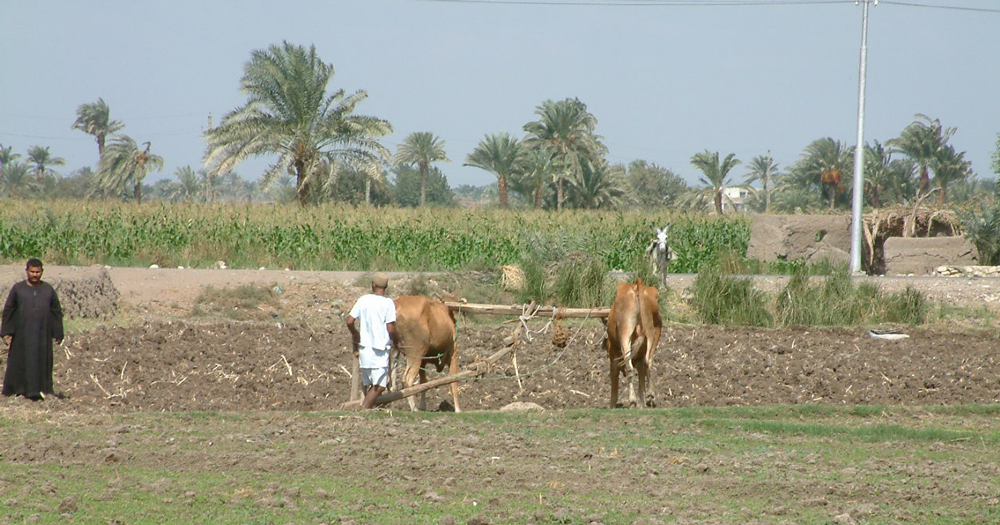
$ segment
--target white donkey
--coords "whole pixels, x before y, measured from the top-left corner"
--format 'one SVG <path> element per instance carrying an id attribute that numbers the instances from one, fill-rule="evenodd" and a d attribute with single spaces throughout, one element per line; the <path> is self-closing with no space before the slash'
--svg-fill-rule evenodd
<path id="1" fill-rule="evenodd" d="M 656 227 L 656 236 L 644 252 L 650 260 L 654 274 L 658 276 L 660 280 L 661 286 L 665 286 L 667 279 L 667 267 L 674 256 L 667 240 L 670 225 L 668 224 L 661 229 Z"/>

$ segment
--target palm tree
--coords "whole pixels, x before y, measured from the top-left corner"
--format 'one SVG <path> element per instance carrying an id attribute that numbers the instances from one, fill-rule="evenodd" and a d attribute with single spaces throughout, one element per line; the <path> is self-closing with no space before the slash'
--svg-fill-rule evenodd
<path id="1" fill-rule="evenodd" d="M 126 135 L 117 135 L 107 147 L 104 155 L 99 162 L 97 177 L 97 187 L 106 194 L 120 195 L 126 190 L 129 184 L 133 184 L 133 193 L 137 203 L 141 203 L 142 193 L 142 183 L 149 172 L 162 170 L 165 160 L 160 156 L 150 153 L 151 142 L 144 142 L 145 148 L 141 150 L 132 138 Z"/>
<path id="2" fill-rule="evenodd" d="M 199 184 L 198 175 L 191 166 L 186 165 L 176 169 L 175 174 L 178 179 L 179 183 L 172 196 L 175 199 L 180 199 L 184 201 L 190 203 L 198 196 L 199 190 Z"/>
<path id="3" fill-rule="evenodd" d="M 899 203 L 903 202 L 913 185 L 914 164 L 908 160 L 892 158 L 892 151 L 887 149 L 876 140 L 872 145 L 865 145 L 864 154 L 865 191 L 869 196 L 869 201 L 874 208 L 880 208 L 886 199 Z"/>
<path id="4" fill-rule="evenodd" d="M 444 150 L 444 141 L 430 132 L 414 132 L 407 136 L 405 140 L 399 145 L 394 160 L 395 164 L 407 164 L 416 165 L 420 172 L 420 195 L 419 206 L 423 207 L 426 202 L 426 189 L 428 172 L 432 163 L 440 161 L 450 162 Z"/>
<path id="5" fill-rule="evenodd" d="M 467 156 L 465 165 L 477 167 L 494 174 L 497 178 L 497 183 L 500 209 L 509 209 L 508 196 L 508 181 L 518 175 L 523 168 L 524 153 L 521 142 L 504 131 L 499 134 L 487 135 L 478 145 L 474 151 Z"/>
<path id="6" fill-rule="evenodd" d="M 533 203 L 534 209 L 540 209 L 543 204 L 545 191 L 555 169 L 555 160 L 551 152 L 545 149 L 524 147 L 522 151 L 523 157 L 523 164 L 522 171 L 510 179 L 510 189 L 523 196 L 525 200 Z"/>
<path id="7" fill-rule="evenodd" d="M 303 205 L 310 202 L 310 186 L 321 161 L 342 158 L 385 159 L 389 153 L 377 139 L 391 132 L 391 126 L 387 121 L 373 117 L 353 114 L 357 105 L 367 97 L 367 93 L 361 90 L 349 95 L 342 89 L 328 95 L 326 90 L 334 74 L 333 66 L 320 60 L 313 45 L 308 48 L 285 43 L 252 52 L 250 61 L 245 65 L 241 88 L 249 95 L 246 104 L 225 115 L 219 126 L 208 130 L 205 135 L 208 144 L 203 163 L 215 175 L 232 171 L 249 156 L 278 155 L 277 161 L 266 171 L 261 180 L 263 186 L 286 172 L 296 176 L 296 200 Z"/>
<path id="8" fill-rule="evenodd" d="M 225 174 L 219 173 L 214 173 L 209 170 L 199 170 L 200 177 L 199 182 L 199 192 L 204 202 L 213 203 L 219 198 Z"/>
<path id="9" fill-rule="evenodd" d="M 621 166 L 613 167 L 602 159 L 595 163 L 587 162 L 582 164 L 581 168 L 567 186 L 567 202 L 578 208 L 591 209 L 600 209 L 613 208 L 624 202 L 625 198 L 624 170 Z"/>
<path id="10" fill-rule="evenodd" d="M 939 204 L 943 205 L 946 201 L 947 186 L 951 183 L 963 181 L 969 178 L 973 175 L 971 168 L 971 162 L 964 158 L 965 152 L 956 152 L 955 148 L 951 145 L 945 145 L 939 152 L 934 161 L 935 169 L 935 180 L 938 184 L 940 189 L 939 198 Z"/>
<path id="11" fill-rule="evenodd" d="M 49 167 L 52 166 L 65 166 L 65 160 L 60 157 L 53 157 L 49 151 L 49 147 L 44 147 L 36 145 L 30 147 L 27 152 L 27 159 L 34 168 L 34 174 L 39 182 L 44 182 L 47 175 L 56 175 Z"/>
<path id="12" fill-rule="evenodd" d="M 117 120 L 110 120 L 110 107 L 100 98 L 95 102 L 80 105 L 77 109 L 77 118 L 71 128 L 80 130 L 95 137 L 98 146 L 99 158 L 103 157 L 106 138 L 124 128 L 124 124 Z"/>
<path id="13" fill-rule="evenodd" d="M 385 171 L 381 162 L 371 162 L 364 164 L 361 170 L 365 175 L 365 204 L 372 204 L 372 190 L 373 184 L 378 184 L 383 186 L 387 183 L 385 175 Z"/>
<path id="14" fill-rule="evenodd" d="M 881 194 L 889 183 L 888 179 L 891 173 L 892 157 L 892 152 L 886 150 L 882 144 L 877 140 L 871 145 L 866 144 L 864 148 L 864 188 L 869 197 L 869 201 L 874 208 L 881 208 Z"/>
<path id="15" fill-rule="evenodd" d="M 841 190 L 840 184 L 844 173 L 848 173 L 852 162 L 853 148 L 844 146 L 841 142 L 828 137 L 815 140 L 806 147 L 801 159 L 797 162 L 792 171 L 802 180 L 806 180 L 820 188 L 825 188 L 828 197 L 829 209 L 833 209 L 836 204 L 836 199 Z"/>
<path id="16" fill-rule="evenodd" d="M 585 161 L 603 158 L 607 148 L 600 141 L 601 137 L 594 134 L 597 120 L 587 109 L 586 105 L 577 98 L 555 102 L 551 100 L 546 101 L 536 108 L 535 114 L 539 116 L 539 120 L 525 124 L 523 128 L 529 135 L 524 142 L 530 148 L 542 148 L 548 150 L 558 163 L 558 168 L 555 182 L 557 191 L 556 202 L 557 211 L 562 209 L 564 198 L 564 182 L 580 170 L 581 164 Z"/>
<path id="17" fill-rule="evenodd" d="M 0 143 L 0 179 L 4 178 L 4 171 L 6 167 L 20 157 L 20 154 L 13 153 L 12 146 L 5 147 Z"/>
<path id="18" fill-rule="evenodd" d="M 13 153 L 12 146 L 8 146 L 4 147 L 1 143 L 0 146 L 0 168 L 5 166 L 21 157 L 21 154 Z"/>
<path id="19" fill-rule="evenodd" d="M 720 163 L 719 153 L 707 150 L 693 155 L 690 162 L 705 175 L 698 181 L 711 187 L 716 214 L 723 214 L 722 202 L 724 190 L 728 182 L 727 177 L 732 168 L 740 164 L 740 160 L 735 157 L 735 153 L 730 153 Z"/>
<path id="20" fill-rule="evenodd" d="M 40 187 L 38 180 L 30 175 L 30 169 L 28 165 L 24 163 L 15 161 L 11 161 L 4 164 L 4 168 L 0 176 L 0 189 L 7 195 L 12 198 L 17 198 L 21 196 L 26 192 L 34 191 Z"/>
<path id="21" fill-rule="evenodd" d="M 938 119 L 932 119 L 922 114 L 916 114 L 917 120 L 907 126 L 898 138 L 887 140 L 887 145 L 893 147 L 895 151 L 905 154 L 916 163 L 919 171 L 919 191 L 922 195 L 929 190 L 930 184 L 929 172 L 938 156 L 945 147 L 949 138 L 956 132 L 956 128 L 944 128 Z"/>
<path id="22" fill-rule="evenodd" d="M 753 158 L 748 165 L 749 170 L 744 179 L 747 184 L 751 184 L 759 181 L 762 186 L 762 192 L 764 196 L 764 214 L 770 211 L 772 184 L 773 179 L 779 174 L 779 166 L 774 160 L 770 152 L 765 155 L 758 155 Z"/>

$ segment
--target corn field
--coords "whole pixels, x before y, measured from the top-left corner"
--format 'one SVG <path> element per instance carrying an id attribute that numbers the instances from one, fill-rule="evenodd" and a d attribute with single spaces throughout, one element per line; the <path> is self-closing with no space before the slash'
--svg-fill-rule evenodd
<path id="1" fill-rule="evenodd" d="M 313 207 L 269 205 L 126 203 L 63 201 L 49 202 L 6 200 L 0 210 L 0 259 L 9 263 L 40 256 L 47 264 L 75 265 L 104 264 L 116 266 L 209 267 L 221 260 L 231 268 L 288 268 L 302 270 L 353 270 L 422 271 L 496 269 L 501 265 L 518 264 L 527 257 L 556 262 L 573 253 L 582 253 L 603 262 L 607 269 L 631 270 L 644 262 L 643 254 L 656 226 L 671 223 L 671 244 L 677 256 L 669 271 L 688 274 L 717 262 L 721 253 L 745 255 L 749 241 L 749 222 L 741 217 L 718 217 L 673 213 L 573 211 L 560 212 L 440 209 L 355 208 L 336 204 Z"/>

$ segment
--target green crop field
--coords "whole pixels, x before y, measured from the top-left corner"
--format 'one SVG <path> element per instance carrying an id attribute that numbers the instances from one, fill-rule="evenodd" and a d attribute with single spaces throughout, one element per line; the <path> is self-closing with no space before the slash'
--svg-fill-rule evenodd
<path id="1" fill-rule="evenodd" d="M 577 251 L 601 260 L 608 270 L 631 270 L 641 258 L 655 227 L 671 222 L 671 241 L 677 257 L 670 271 L 687 274 L 718 261 L 722 254 L 733 253 L 744 256 L 749 242 L 749 224 L 745 219 L 668 213 L 571 211 L 559 213 L 530 211 L 514 212 L 495 210 L 360 208 L 333 204 L 313 207 L 227 204 L 203 205 L 101 203 L 71 201 L 47 202 L 7 200 L 0 210 L 0 259 L 13 262 L 37 255 L 52 264 L 78 265 L 99 263 L 115 266 L 167 266 L 208 267 L 222 259 L 231 268 L 285 267 L 304 270 L 380 270 L 419 271 L 493 269 L 534 257 L 550 262 Z"/>

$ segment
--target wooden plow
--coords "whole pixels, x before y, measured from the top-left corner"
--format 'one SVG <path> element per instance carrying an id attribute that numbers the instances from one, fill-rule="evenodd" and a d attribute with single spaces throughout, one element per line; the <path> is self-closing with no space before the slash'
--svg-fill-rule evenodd
<path id="1" fill-rule="evenodd" d="M 484 375 L 493 363 L 516 350 L 521 340 L 521 333 L 525 328 L 527 321 L 534 318 L 565 319 L 569 318 L 598 319 L 607 318 L 611 308 L 567 308 L 537 305 L 533 302 L 527 305 L 500 305 L 445 302 L 449 310 L 458 313 L 467 313 L 518 316 L 521 321 L 507 340 L 510 344 L 484 360 L 476 361 L 460 372 L 396 391 L 383 393 L 375 401 L 375 405 L 382 405 L 421 393 L 431 389 L 459 381 Z M 360 385 L 360 370 L 358 357 L 354 355 L 352 369 L 351 399 L 341 405 L 341 410 L 351 410 L 359 408 L 361 404 Z M 514 364 L 516 371 L 516 356 Z"/>

